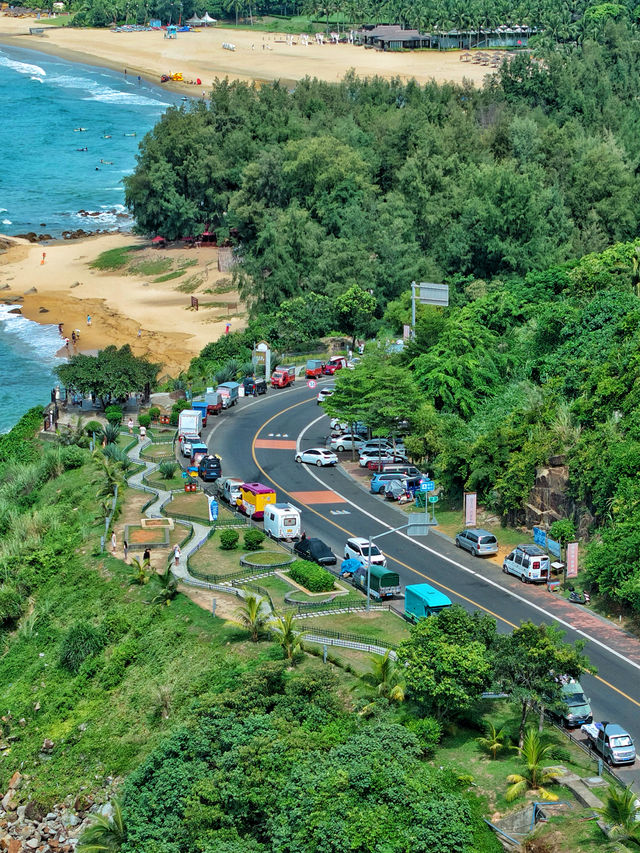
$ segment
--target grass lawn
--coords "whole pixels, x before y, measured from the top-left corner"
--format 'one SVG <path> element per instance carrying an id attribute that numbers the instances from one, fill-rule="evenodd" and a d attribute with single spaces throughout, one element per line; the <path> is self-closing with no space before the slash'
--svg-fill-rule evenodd
<path id="1" fill-rule="evenodd" d="M 321 616 L 305 620 L 298 621 L 313 630 L 319 630 L 323 628 L 334 631 L 357 634 L 368 638 L 372 641 L 388 642 L 395 645 L 408 638 L 410 626 L 404 619 L 387 611 L 358 611 L 349 613 L 338 613 L 333 615 Z"/>
<path id="2" fill-rule="evenodd" d="M 148 484 L 163 490 L 168 491 L 174 489 L 179 489 L 183 490 L 185 482 L 187 482 L 181 475 L 175 476 L 169 479 L 164 479 L 157 469 L 145 478 Z"/>
<path id="3" fill-rule="evenodd" d="M 220 548 L 220 535 L 221 531 L 217 530 L 200 550 L 196 552 L 190 560 L 190 566 L 199 573 L 205 575 L 223 575 L 236 573 L 240 568 L 240 557 L 247 552 L 243 547 L 243 530 L 238 530 L 240 537 L 237 549 L 229 551 Z M 263 551 L 270 551 L 285 555 L 287 554 L 272 540 L 266 539 L 263 545 Z M 266 581 L 271 579 L 264 578 L 257 582 L 262 586 L 267 586 Z"/>
<path id="4" fill-rule="evenodd" d="M 153 443 L 145 448 L 145 450 L 141 452 L 141 458 L 151 461 L 159 461 L 163 459 L 175 459 L 173 452 L 172 445 L 166 442 L 160 443 Z"/>
<path id="5" fill-rule="evenodd" d="M 207 522 L 209 521 L 208 502 L 207 496 L 202 492 L 182 492 L 175 495 L 173 500 L 165 506 L 165 513 L 170 516 L 178 518 L 185 516 L 189 516 Z"/>

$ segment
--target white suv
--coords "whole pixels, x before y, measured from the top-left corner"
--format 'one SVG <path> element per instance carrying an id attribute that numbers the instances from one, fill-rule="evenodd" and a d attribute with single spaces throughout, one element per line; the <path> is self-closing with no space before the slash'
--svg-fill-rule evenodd
<path id="1" fill-rule="evenodd" d="M 387 563 L 385 556 L 375 544 L 371 543 L 371 551 L 369 551 L 369 543 L 368 539 L 360 537 L 355 537 L 348 540 L 345 545 L 344 552 L 345 559 L 355 559 L 360 560 L 364 565 L 370 561 L 372 565 L 377 565 L 386 567 Z"/>

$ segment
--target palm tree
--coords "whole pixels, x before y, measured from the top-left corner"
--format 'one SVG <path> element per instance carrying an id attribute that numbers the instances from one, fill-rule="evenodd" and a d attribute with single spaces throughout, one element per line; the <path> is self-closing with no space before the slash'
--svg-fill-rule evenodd
<path id="1" fill-rule="evenodd" d="M 387 650 L 382 658 L 376 657 L 372 658 L 372 666 L 371 677 L 377 689 L 377 693 L 391 702 L 404 702 L 405 694 L 401 679 L 397 673 L 397 667 L 396 663 L 390 656 L 390 650 Z"/>
<path id="2" fill-rule="evenodd" d="M 292 661 L 295 653 L 302 648 L 302 641 L 305 631 L 300 631 L 296 630 L 293 624 L 294 613 L 291 611 L 282 616 L 276 617 L 269 623 L 269 629 L 275 636 L 278 642 L 284 650 L 287 660 Z"/>
<path id="3" fill-rule="evenodd" d="M 554 781 L 562 774 L 561 770 L 551 767 L 542 767 L 543 762 L 552 748 L 551 744 L 544 745 L 539 733 L 533 729 L 528 729 L 525 735 L 522 747 L 514 747 L 518 752 L 525 765 L 525 769 L 522 774 L 510 774 L 506 779 L 511 784 L 506 793 L 505 797 L 508 802 L 513 800 L 530 789 L 537 791 L 538 795 L 545 800 L 554 801 L 558 799 L 557 795 L 549 791 L 543 786 Z"/>
<path id="4" fill-rule="evenodd" d="M 113 460 L 106 457 L 100 452 L 96 450 L 93 457 L 98 473 L 96 477 L 92 482 L 101 485 L 96 495 L 99 497 L 108 497 L 114 494 L 116 485 L 121 485 L 123 481 L 122 471 L 120 465 Z"/>
<path id="5" fill-rule="evenodd" d="M 126 827 L 122 813 L 121 804 L 118 799 L 114 799 L 111 804 L 113 810 L 111 816 L 96 815 L 92 820 L 92 824 L 85 829 L 80 838 L 76 849 L 78 853 L 117 853 L 126 839 Z"/>
<path id="6" fill-rule="evenodd" d="M 155 579 L 159 582 L 160 590 L 151 600 L 151 604 L 162 604 L 169 605 L 171 601 L 177 596 L 177 590 L 178 582 L 173 573 L 169 564 L 164 573 L 155 575 Z"/>
<path id="7" fill-rule="evenodd" d="M 497 730 L 493 723 L 489 722 L 486 727 L 484 737 L 476 738 L 476 741 L 482 748 L 491 753 L 493 759 L 495 760 L 498 752 L 504 749 L 506 734 L 504 728 Z"/>
<path id="8" fill-rule="evenodd" d="M 62 446 L 76 445 L 82 447 L 87 447 L 89 443 L 89 439 L 86 435 L 80 417 L 77 417 L 73 426 L 69 424 L 62 428 L 56 439 L 57 443 Z"/>
<path id="9" fill-rule="evenodd" d="M 631 785 L 622 789 L 616 785 L 610 783 L 603 806 L 594 810 L 611 828 L 611 835 L 620 841 L 627 842 L 640 846 L 640 810 L 637 805 L 637 796 L 631 789 Z"/>
<path id="10" fill-rule="evenodd" d="M 269 607 L 265 599 L 257 595 L 249 594 L 244 597 L 244 602 L 237 612 L 236 623 L 249 631 L 253 642 L 257 642 L 261 632 L 269 620 Z"/>
<path id="11" fill-rule="evenodd" d="M 142 561 L 137 558 L 132 558 L 131 563 L 134 573 L 130 580 L 130 584 L 144 585 L 149 581 L 150 561 L 146 559 Z"/>

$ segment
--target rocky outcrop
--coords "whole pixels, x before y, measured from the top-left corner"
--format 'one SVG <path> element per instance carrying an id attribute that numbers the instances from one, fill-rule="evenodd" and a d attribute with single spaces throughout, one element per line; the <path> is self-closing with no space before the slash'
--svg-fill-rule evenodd
<path id="1" fill-rule="evenodd" d="M 95 813 L 108 814 L 112 807 L 107 803 L 100 805 L 95 803 L 94 796 L 87 794 L 67 798 L 65 802 L 56 805 L 48 812 L 36 802 L 27 798 L 28 780 L 17 771 L 12 777 L 0 805 L 0 852 L 5 853 L 73 853 L 81 835 Z M 99 801 L 110 799 L 114 794 L 116 785 L 121 781 L 108 778 L 106 788 L 100 792 Z M 43 751 L 49 747 L 50 742 L 44 741 Z"/>
<path id="2" fill-rule="evenodd" d="M 539 526 L 547 527 L 555 521 L 562 518 L 571 517 L 575 509 L 574 503 L 568 495 L 569 469 L 564 456 L 551 456 L 548 464 L 537 468 L 535 482 L 525 506 L 526 527 Z"/>

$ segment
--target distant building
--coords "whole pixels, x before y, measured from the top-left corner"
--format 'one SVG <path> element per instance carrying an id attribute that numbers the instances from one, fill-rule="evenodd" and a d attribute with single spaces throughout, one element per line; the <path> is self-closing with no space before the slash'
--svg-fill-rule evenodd
<path id="1" fill-rule="evenodd" d="M 399 25 L 380 25 L 373 27 L 367 27 L 352 33 L 352 40 L 356 43 L 368 47 L 386 51 L 393 50 L 408 50 L 424 48 L 438 49 L 507 48 L 527 46 L 529 38 L 536 32 L 535 28 L 524 26 L 501 26 L 486 30 L 461 31 L 453 30 L 442 33 L 422 33 L 415 29 L 406 29 Z"/>

